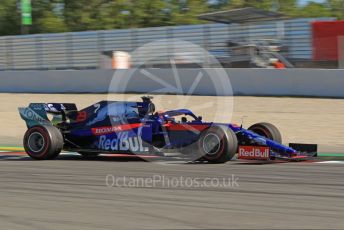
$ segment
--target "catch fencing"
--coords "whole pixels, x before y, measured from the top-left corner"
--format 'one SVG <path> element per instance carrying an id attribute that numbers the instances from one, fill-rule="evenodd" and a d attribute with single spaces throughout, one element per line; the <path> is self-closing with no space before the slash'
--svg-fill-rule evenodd
<path id="1" fill-rule="evenodd" d="M 123 51 L 130 52 L 147 43 L 161 39 L 179 39 L 194 43 L 209 51 L 212 54 L 219 58 L 228 57 L 227 42 L 230 40 L 240 40 L 244 39 L 248 40 L 263 39 L 281 39 L 285 46 L 289 47 L 288 57 L 292 59 L 312 59 L 311 27 L 310 22 L 317 20 L 334 20 L 330 18 L 320 19 L 304 18 L 273 22 L 266 22 L 262 24 L 246 25 L 234 24 L 230 25 L 215 23 L 209 24 L 178 26 L 147 28 L 81 32 L 50 34 L 44 34 L 13 36 L 6 36 L 0 37 L 0 70 L 49 70 L 72 69 L 95 69 L 100 67 L 100 54 L 105 51 Z"/>

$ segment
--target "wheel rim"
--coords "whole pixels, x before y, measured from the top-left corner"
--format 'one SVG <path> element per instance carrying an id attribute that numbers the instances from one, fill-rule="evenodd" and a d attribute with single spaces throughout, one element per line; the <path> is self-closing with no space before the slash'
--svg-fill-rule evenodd
<path id="1" fill-rule="evenodd" d="M 203 140 L 203 149 L 208 155 L 212 155 L 216 154 L 219 150 L 221 145 L 221 141 L 219 137 L 216 134 L 210 133 L 206 135 Z"/>
<path id="2" fill-rule="evenodd" d="M 34 132 L 32 133 L 31 133 L 28 139 L 28 146 L 31 151 L 35 153 L 42 151 L 45 146 L 45 141 L 43 135 L 38 132 Z"/>

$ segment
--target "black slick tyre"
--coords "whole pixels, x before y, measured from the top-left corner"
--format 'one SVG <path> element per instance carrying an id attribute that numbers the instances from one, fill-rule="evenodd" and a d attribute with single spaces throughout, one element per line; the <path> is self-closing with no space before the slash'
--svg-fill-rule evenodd
<path id="1" fill-rule="evenodd" d="M 64 142 L 62 134 L 59 129 L 51 125 L 37 125 L 39 126 L 34 126 L 28 129 L 25 134 L 23 140 L 23 145 L 26 152 L 31 158 L 39 160 L 47 160 L 56 158 L 59 155 L 63 148 Z"/>
<path id="2" fill-rule="evenodd" d="M 277 127 L 272 124 L 264 122 L 260 123 L 257 123 L 249 127 L 248 130 L 249 130 L 257 134 L 272 140 L 278 142 L 278 143 L 282 143 L 282 137 L 280 132 Z"/>
<path id="3" fill-rule="evenodd" d="M 213 126 L 203 131 L 197 143 L 198 147 L 198 154 L 202 155 L 202 159 L 207 161 L 210 163 L 224 163 L 232 159 L 235 154 L 236 154 L 238 146 L 238 141 L 236 135 L 229 127 L 223 126 Z"/>

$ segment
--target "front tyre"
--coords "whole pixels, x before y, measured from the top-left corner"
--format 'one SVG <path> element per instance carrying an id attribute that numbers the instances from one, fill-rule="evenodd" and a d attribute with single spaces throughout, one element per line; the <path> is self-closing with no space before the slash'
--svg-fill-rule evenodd
<path id="1" fill-rule="evenodd" d="M 46 160 L 53 159 L 57 157 L 61 151 L 64 143 L 62 134 L 59 129 L 53 126 L 49 125 L 40 125 L 38 126 L 34 126 L 28 129 L 24 135 L 23 144 L 24 148 L 26 152 L 31 158 L 39 160 Z"/>
<path id="2" fill-rule="evenodd" d="M 264 122 L 260 123 L 257 123 L 249 127 L 248 130 L 249 130 L 257 134 L 272 140 L 279 143 L 282 143 L 282 137 L 280 132 L 277 127 L 272 124 Z"/>
<path id="3" fill-rule="evenodd" d="M 232 159 L 236 153 L 238 146 L 238 141 L 236 135 L 229 127 L 223 126 L 213 126 L 208 129 L 204 130 L 200 137 L 198 141 L 198 152 L 202 155 L 202 159 L 203 159 L 211 163 L 224 163 Z"/>

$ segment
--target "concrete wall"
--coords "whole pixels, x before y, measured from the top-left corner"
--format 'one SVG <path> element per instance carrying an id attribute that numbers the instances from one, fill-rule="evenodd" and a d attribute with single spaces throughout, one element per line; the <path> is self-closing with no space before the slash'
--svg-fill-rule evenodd
<path id="1" fill-rule="evenodd" d="M 190 93 L 201 95 L 242 95 L 298 96 L 335 97 L 344 97 L 344 70 L 295 69 L 278 70 L 272 69 L 184 69 L 178 69 L 177 75 L 172 70 L 160 69 L 149 69 L 145 70 L 116 71 L 108 70 L 55 71 L 6 71 L 0 72 L 0 92 L 23 93 L 92 93 L 121 92 L 156 93 Z"/>

